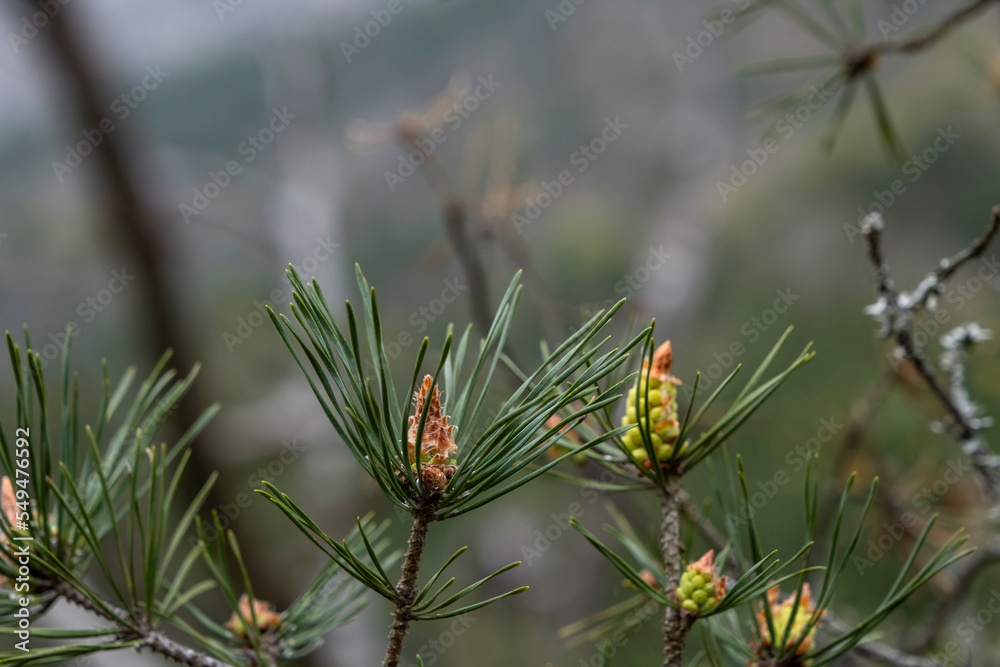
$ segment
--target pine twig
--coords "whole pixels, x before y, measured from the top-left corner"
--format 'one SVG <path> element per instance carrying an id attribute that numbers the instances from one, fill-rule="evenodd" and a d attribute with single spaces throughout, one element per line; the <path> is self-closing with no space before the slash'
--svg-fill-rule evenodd
<path id="1" fill-rule="evenodd" d="M 393 614 L 394 621 L 390 631 L 383 667 L 398 667 L 409 624 L 412 619 L 411 608 L 418 592 L 416 584 L 420 561 L 425 544 L 430 522 L 434 520 L 433 509 L 424 508 L 414 513 L 412 526 L 399 581 L 396 587 L 397 595 L 396 608 Z"/>
<path id="2" fill-rule="evenodd" d="M 674 591 L 679 586 L 682 572 L 681 562 L 680 513 L 682 502 L 682 492 L 676 479 L 669 479 L 664 490 L 661 533 L 661 544 L 664 557 L 665 591 Z M 664 637 L 664 667 L 681 667 L 687 634 L 693 623 L 694 617 L 680 609 L 672 606 L 667 606 L 663 625 Z"/>
<path id="3" fill-rule="evenodd" d="M 110 605 L 105 605 L 107 610 L 98 606 L 90 599 L 66 581 L 59 581 L 51 589 L 59 596 L 72 603 L 114 623 L 120 628 L 119 637 L 122 642 L 141 640 L 140 648 L 147 648 L 175 662 L 192 667 L 229 667 L 225 663 L 175 641 L 150 627 L 146 621 L 134 623 L 127 612 Z"/>
<path id="4" fill-rule="evenodd" d="M 877 42 L 855 50 L 845 55 L 845 63 L 849 79 L 854 79 L 872 70 L 878 63 L 880 56 L 892 54 L 913 54 L 934 47 L 952 32 L 996 3 L 996 0 L 975 0 L 967 6 L 951 14 L 928 30 L 917 35 L 904 38 Z"/>
<path id="5" fill-rule="evenodd" d="M 908 654 L 887 644 L 877 642 L 864 642 L 851 649 L 854 655 L 892 667 L 941 667 L 930 659 Z M 726 548 L 728 540 L 709 518 L 705 516 L 682 490 L 679 500 L 679 508 L 692 523 L 704 539 L 717 551 L 721 552 Z M 827 609 L 820 624 L 834 632 L 843 633 L 849 630 L 845 623 L 836 618 L 831 610 Z M 727 562 L 731 573 L 738 578 L 741 573 L 734 554 L 730 550 L 730 556 Z"/>

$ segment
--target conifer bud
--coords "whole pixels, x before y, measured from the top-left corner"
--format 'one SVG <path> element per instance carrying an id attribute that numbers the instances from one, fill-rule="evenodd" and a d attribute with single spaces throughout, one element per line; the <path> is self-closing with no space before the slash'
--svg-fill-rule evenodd
<path id="1" fill-rule="evenodd" d="M 797 609 L 793 610 L 796 596 L 794 593 L 778 604 L 778 587 L 773 587 L 767 591 L 767 603 L 770 609 L 773 626 L 776 637 L 772 638 L 764 611 L 758 612 L 757 621 L 761 636 L 760 644 L 757 648 L 758 657 L 779 655 L 786 646 L 794 646 L 803 636 L 807 625 L 815 613 L 816 609 L 808 583 L 803 586 Z M 818 623 L 812 626 L 795 652 L 795 656 L 804 656 L 815 648 L 815 637 Z M 787 630 L 787 642 L 780 647 L 776 646 L 785 636 Z"/>
<path id="2" fill-rule="evenodd" d="M 629 391 L 627 398 L 626 413 L 622 418 L 622 426 L 641 425 L 628 431 L 621 438 L 633 456 L 647 468 L 652 468 L 641 432 L 646 426 L 648 418 L 649 433 L 658 462 L 666 461 L 674 456 L 675 444 L 679 434 L 678 412 L 676 398 L 676 386 L 682 382 L 671 375 L 672 349 L 670 341 L 666 341 L 655 352 L 652 361 L 652 368 L 646 360 L 635 384 Z"/>
<path id="3" fill-rule="evenodd" d="M 408 417 L 408 449 L 411 466 L 418 466 L 416 459 L 416 444 L 420 421 L 426 402 L 430 401 L 421 437 L 419 466 L 425 487 L 431 492 L 440 493 L 454 474 L 456 467 L 457 446 L 453 437 L 454 425 L 449 425 L 447 416 L 443 414 L 439 389 L 434 384 L 432 376 L 428 375 L 423 380 L 421 387 L 414 395 L 414 414 Z"/>
<path id="4" fill-rule="evenodd" d="M 677 600 L 686 611 L 695 615 L 707 612 L 714 608 L 726 593 L 726 577 L 718 575 L 717 567 L 714 561 L 714 550 L 710 550 L 699 560 L 688 565 L 675 592 Z"/>
<path id="5" fill-rule="evenodd" d="M 262 634 L 279 628 L 281 624 L 281 616 L 275 610 L 271 603 L 256 599 L 253 602 L 252 614 L 248 595 L 242 594 L 238 606 L 239 611 L 234 613 L 225 626 L 235 636 L 242 639 L 248 638 L 247 626 L 255 620 L 257 629 Z"/>

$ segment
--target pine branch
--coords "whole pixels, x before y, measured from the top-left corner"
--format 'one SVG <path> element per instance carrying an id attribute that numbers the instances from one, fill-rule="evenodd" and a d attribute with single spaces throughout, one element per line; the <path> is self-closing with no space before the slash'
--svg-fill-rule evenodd
<path id="1" fill-rule="evenodd" d="M 401 576 L 396 587 L 398 596 L 394 613 L 394 621 L 390 631 L 383 667 L 398 667 L 409 624 L 412 619 L 412 607 L 418 591 L 416 584 L 420 561 L 425 544 L 430 522 L 434 520 L 433 508 L 422 508 L 413 514 L 413 523 L 401 571 Z"/>
<path id="2" fill-rule="evenodd" d="M 181 644 L 154 630 L 145 619 L 136 624 L 126 611 L 109 604 L 105 604 L 106 609 L 100 607 L 66 581 L 59 581 L 51 588 L 57 595 L 74 604 L 118 625 L 120 629 L 119 637 L 122 642 L 142 640 L 141 647 L 145 647 L 178 663 L 192 667 L 228 667 L 225 663 Z"/>
<path id="3" fill-rule="evenodd" d="M 661 545 L 664 557 L 665 589 L 670 595 L 679 586 L 682 572 L 681 561 L 682 544 L 680 538 L 680 510 L 682 502 L 682 492 L 676 479 L 669 479 L 664 490 L 661 533 Z M 679 667 L 682 663 L 683 654 L 687 636 L 695 618 L 678 607 L 667 606 L 663 628 L 664 634 L 664 667 Z"/>
<path id="4" fill-rule="evenodd" d="M 124 130 L 104 133 L 94 152 L 95 170 L 105 185 L 100 191 L 100 198 L 107 203 L 107 212 L 99 217 L 106 218 L 111 237 L 117 239 L 130 255 L 137 275 L 134 288 L 142 296 L 142 319 L 149 322 L 147 340 L 154 359 L 168 349 L 173 350 L 173 366 L 177 369 L 192 368 L 197 357 L 196 346 L 185 333 L 185 310 L 171 287 L 170 258 L 170 237 L 148 194 L 139 183 L 135 151 Z M 108 95 L 98 61 L 93 55 L 79 17 L 72 16 L 79 8 L 59 6 L 57 11 L 50 13 L 43 3 L 37 0 L 24 6 L 45 9 L 49 22 L 39 34 L 49 48 L 55 65 L 65 80 L 66 98 L 63 102 L 75 115 L 78 126 L 71 129 L 74 135 L 82 128 L 97 128 L 106 120 Z M 199 433 L 191 443 L 189 471 L 184 483 L 186 496 L 192 499 L 202 484 L 213 475 L 213 463 L 207 453 L 212 449 Z M 182 431 L 195 424 L 210 401 L 204 395 L 200 383 L 189 388 L 187 400 L 176 405 L 175 417 Z M 220 507 L 230 500 L 214 486 L 205 500 L 205 507 Z M 268 576 L 272 568 L 260 567 L 251 554 L 248 564 L 256 579 Z"/>
<path id="5" fill-rule="evenodd" d="M 853 648 L 852 653 L 857 656 L 894 667 L 939 667 L 935 662 L 929 659 L 908 654 L 889 645 L 878 642 L 865 642 Z M 709 518 L 705 516 L 682 490 L 678 506 L 705 540 L 718 552 L 725 550 L 728 540 Z M 820 624 L 832 631 L 841 634 L 845 633 L 851 629 L 833 614 L 831 610 L 827 609 Z M 741 575 L 735 556 L 731 550 L 727 562 L 733 575 L 737 578 Z"/>
<path id="6" fill-rule="evenodd" d="M 976 0 L 972 3 L 950 15 L 927 31 L 911 37 L 874 43 L 851 53 L 846 56 L 848 70 L 852 79 L 873 68 L 877 62 L 880 55 L 893 54 L 910 54 L 934 47 L 953 31 L 974 18 L 994 4 L 997 0 Z"/>

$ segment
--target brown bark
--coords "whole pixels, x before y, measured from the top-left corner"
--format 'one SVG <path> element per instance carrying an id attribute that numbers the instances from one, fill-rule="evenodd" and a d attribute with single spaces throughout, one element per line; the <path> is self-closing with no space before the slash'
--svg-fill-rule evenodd
<path id="1" fill-rule="evenodd" d="M 433 511 L 424 509 L 415 513 L 399 581 L 396 587 L 398 597 L 393 615 L 394 619 L 388 638 L 388 642 L 383 667 L 398 667 L 409 624 L 412 619 L 411 607 L 418 591 L 416 584 L 420 561 L 430 523 L 434 518 Z"/>
<path id="2" fill-rule="evenodd" d="M 227 667 L 226 663 L 211 657 L 187 646 L 183 645 L 152 629 L 145 620 L 140 619 L 137 621 L 123 610 L 108 605 L 110 613 L 96 604 L 65 581 L 60 581 L 54 585 L 55 592 L 64 599 L 95 614 L 113 622 L 121 628 L 120 638 L 124 642 L 140 640 L 142 648 L 147 648 L 175 662 L 193 667 Z"/>
<path id="3" fill-rule="evenodd" d="M 680 583 L 682 571 L 681 562 L 682 551 L 680 537 L 680 507 L 682 500 L 682 492 L 676 480 L 671 478 L 667 483 L 663 503 L 661 534 L 661 545 L 664 557 L 664 572 L 666 576 L 666 593 L 671 596 Z M 693 617 L 678 608 L 667 606 L 663 627 L 664 637 L 664 667 L 681 667 L 687 632 L 693 622 Z"/>

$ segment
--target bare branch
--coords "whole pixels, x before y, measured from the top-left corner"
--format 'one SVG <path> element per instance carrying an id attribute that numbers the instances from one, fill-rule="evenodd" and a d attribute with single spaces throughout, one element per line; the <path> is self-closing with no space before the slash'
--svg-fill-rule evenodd
<path id="1" fill-rule="evenodd" d="M 453 196 L 445 196 L 443 206 L 445 227 L 448 237 L 454 248 L 468 280 L 473 299 L 472 306 L 474 320 L 483 334 L 489 331 L 489 326 L 492 319 L 489 291 L 483 262 L 468 231 L 466 207 L 463 201 Z"/>
<path id="2" fill-rule="evenodd" d="M 953 31 L 985 10 L 991 5 L 995 4 L 995 0 L 975 0 L 964 8 L 950 15 L 926 32 L 916 36 L 897 40 L 888 40 L 872 45 L 872 49 L 882 54 L 895 53 L 914 53 L 934 46 Z"/>
<path id="3" fill-rule="evenodd" d="M 910 309 L 915 310 L 925 307 L 929 301 L 939 296 L 946 281 L 950 278 L 966 263 L 981 256 L 1000 230 L 1000 207 L 995 207 L 992 212 L 990 223 L 985 233 L 968 247 L 948 259 L 942 260 L 938 269 L 927 276 L 907 299 L 913 304 Z"/>
<path id="4" fill-rule="evenodd" d="M 933 47 L 956 29 L 974 18 L 994 4 L 996 0 L 974 0 L 972 3 L 950 15 L 923 33 L 906 38 L 876 42 L 846 54 L 845 59 L 849 79 L 854 79 L 874 69 L 882 55 L 899 54 L 913 54 Z"/>
<path id="5" fill-rule="evenodd" d="M 923 309 L 934 310 L 936 296 L 942 293 L 947 280 L 953 276 L 961 266 L 982 255 L 1000 228 L 1000 207 L 994 207 L 989 226 L 983 235 L 964 250 L 942 261 L 938 269 L 927 276 L 912 293 L 900 292 L 895 288 L 882 248 L 881 235 L 884 224 L 879 214 L 870 214 L 862 228 L 867 244 L 869 258 L 875 270 L 879 299 L 865 310 L 881 324 L 881 336 L 894 337 L 898 345 L 897 354 L 909 361 L 947 413 L 949 427 L 962 445 L 964 452 L 969 455 L 990 499 L 994 504 L 994 512 L 1000 511 L 1000 458 L 988 449 L 979 432 L 991 423 L 977 416 L 978 410 L 965 389 L 963 357 L 965 349 L 989 335 L 974 323 L 959 326 L 941 339 L 946 351 L 942 358 L 942 367 L 951 375 L 951 386 L 947 387 L 939 378 L 936 370 L 926 357 L 913 332 L 913 314 Z"/>

